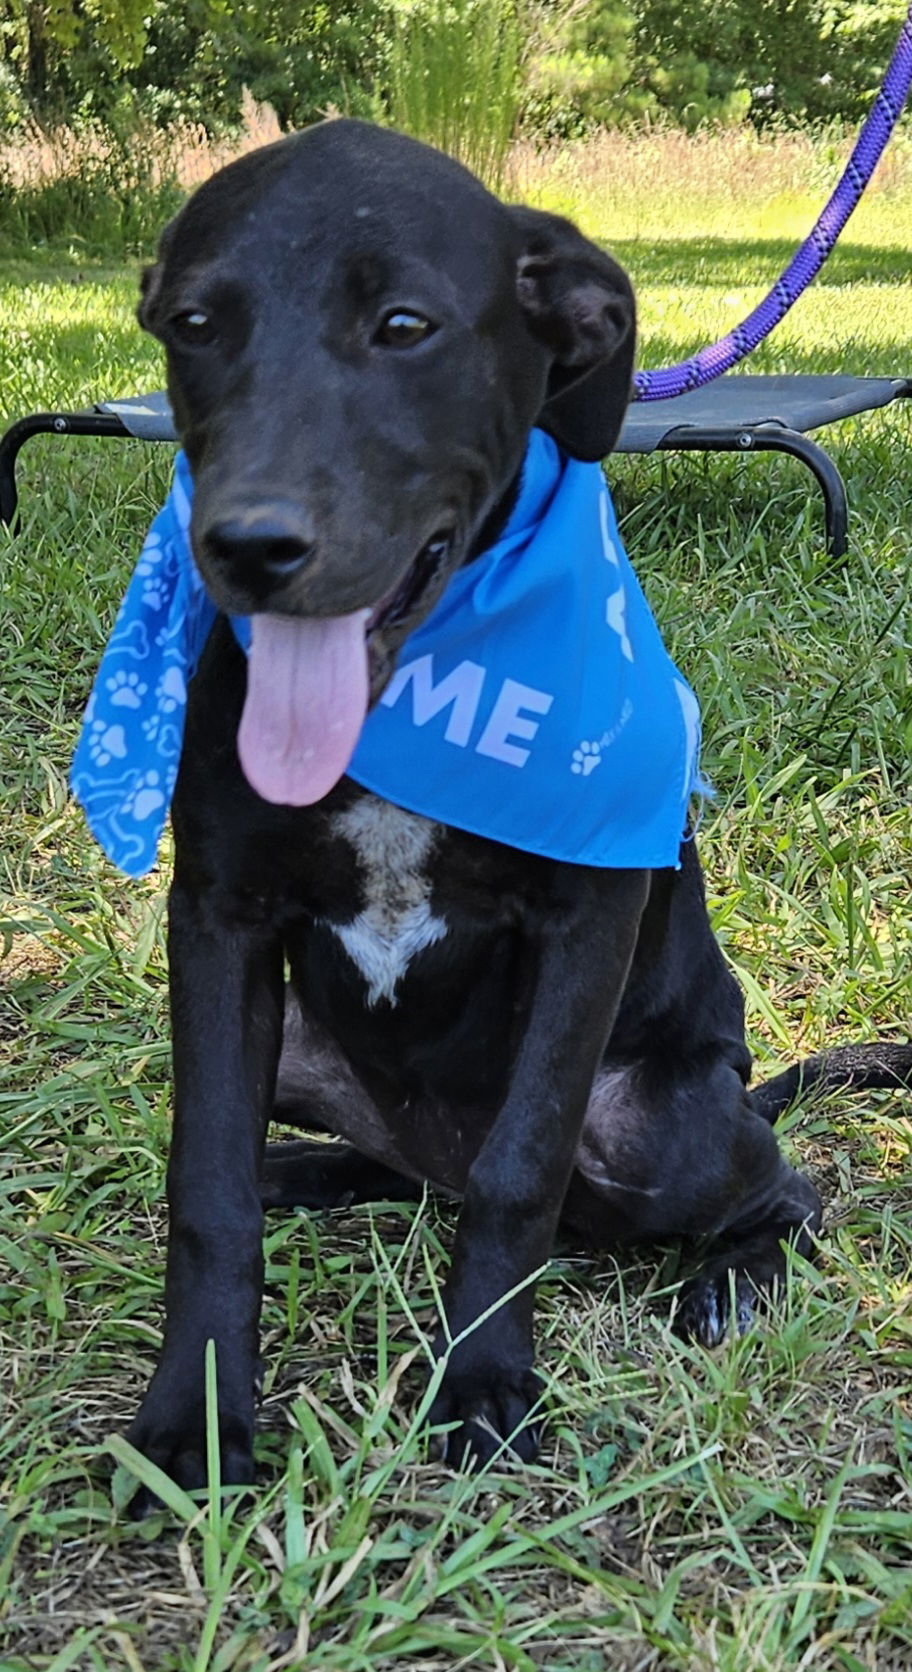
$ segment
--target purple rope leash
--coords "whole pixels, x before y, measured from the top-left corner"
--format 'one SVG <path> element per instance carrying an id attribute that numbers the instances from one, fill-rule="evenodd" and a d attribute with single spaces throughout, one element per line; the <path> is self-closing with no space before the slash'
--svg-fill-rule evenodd
<path id="1" fill-rule="evenodd" d="M 911 4 L 884 80 L 838 184 L 811 231 L 782 274 L 760 304 L 733 330 L 689 359 L 659 370 L 637 372 L 634 381 L 636 401 L 667 399 L 699 387 L 721 375 L 747 356 L 774 328 L 821 269 L 869 181 L 901 113 L 912 82 L 912 8 Z"/>

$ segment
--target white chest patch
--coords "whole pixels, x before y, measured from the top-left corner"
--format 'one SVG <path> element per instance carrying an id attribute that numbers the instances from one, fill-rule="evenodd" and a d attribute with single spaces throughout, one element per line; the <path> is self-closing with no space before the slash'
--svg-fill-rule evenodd
<path id="1" fill-rule="evenodd" d="M 365 796 L 332 820 L 333 829 L 353 846 L 361 868 L 366 905 L 349 925 L 329 924 L 366 980 L 370 1007 L 385 997 L 395 1006 L 397 986 L 415 955 L 447 935 L 446 921 L 433 916 L 430 906 L 430 884 L 424 866 L 438 839 L 439 825 L 372 796 Z"/>

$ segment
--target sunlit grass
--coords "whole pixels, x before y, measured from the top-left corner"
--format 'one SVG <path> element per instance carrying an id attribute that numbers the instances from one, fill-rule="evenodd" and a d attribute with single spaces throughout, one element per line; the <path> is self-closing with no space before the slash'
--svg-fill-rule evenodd
<path id="1" fill-rule="evenodd" d="M 662 127 L 647 133 L 608 133 L 597 139 L 540 152 L 526 143 L 515 148 L 511 188 L 517 196 L 580 221 L 593 236 L 655 242 L 692 236 L 728 240 L 801 240 L 834 187 L 847 161 L 855 135 L 849 132 L 821 136 L 790 129 L 763 135 L 745 127 L 688 134 Z M 901 127 L 894 137 L 849 224 L 853 241 L 908 247 L 912 213 L 912 147 Z"/>

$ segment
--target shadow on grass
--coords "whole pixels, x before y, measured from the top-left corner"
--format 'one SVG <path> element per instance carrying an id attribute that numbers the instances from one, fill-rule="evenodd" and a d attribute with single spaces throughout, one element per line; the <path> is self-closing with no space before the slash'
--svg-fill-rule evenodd
<path id="1" fill-rule="evenodd" d="M 716 237 L 609 240 L 613 252 L 629 269 L 633 278 L 641 284 L 682 283 L 732 285 L 772 285 L 800 246 L 793 240 L 779 239 L 732 240 Z M 823 286 L 843 286 L 854 283 L 908 282 L 909 254 L 904 246 L 867 245 L 840 242 L 814 282 Z"/>
<path id="2" fill-rule="evenodd" d="M 832 348 L 801 349 L 789 338 L 775 332 L 734 369 L 737 373 L 761 375 L 838 374 L 863 376 L 900 377 L 912 375 L 912 346 L 907 335 L 900 329 L 893 337 L 879 334 L 874 341 L 859 337 L 835 341 Z M 643 369 L 659 368 L 675 364 L 698 352 L 713 340 L 713 332 L 701 331 L 695 324 L 693 335 L 688 338 L 647 330 L 642 333 L 637 365 Z M 736 308 L 725 328 L 730 330 L 742 318 Z M 886 410 L 897 413 L 895 407 Z"/>

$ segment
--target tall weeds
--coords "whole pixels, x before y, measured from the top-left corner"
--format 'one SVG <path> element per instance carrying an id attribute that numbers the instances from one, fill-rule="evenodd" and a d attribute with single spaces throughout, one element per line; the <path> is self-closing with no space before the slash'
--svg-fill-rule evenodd
<path id="1" fill-rule="evenodd" d="M 57 248 L 66 244 L 75 256 L 129 258 L 146 252 L 157 228 L 175 211 L 181 196 L 173 171 L 151 154 L 139 135 L 123 141 L 106 134 L 103 141 L 86 137 L 82 146 L 65 155 L 58 149 L 58 168 L 16 181 L 8 158 L 0 158 L 0 237 L 8 254 L 31 251 L 38 247 Z M 54 149 L 53 142 L 44 141 L 43 152 Z"/>
<path id="2" fill-rule="evenodd" d="M 168 129 L 138 128 L 122 133 L 103 126 L 57 127 L 46 131 L 34 125 L 0 146 L 0 247 L 6 255 L 24 254 L 38 248 L 69 249 L 75 257 L 126 259 L 149 253 L 163 224 L 175 211 L 187 192 L 232 158 L 279 137 L 279 125 L 272 110 L 245 95 L 242 131 L 216 141 L 200 126 L 185 123 Z"/>
<path id="3" fill-rule="evenodd" d="M 520 62 L 521 39 L 513 0 L 420 0 L 402 20 L 392 45 L 389 108 L 392 125 L 449 153 L 477 174 L 495 192 L 503 187 L 510 145 L 515 133 L 521 93 Z"/>
<path id="4" fill-rule="evenodd" d="M 843 167 L 855 133 L 834 127 L 822 132 L 789 128 L 758 134 L 749 126 L 691 133 L 662 126 L 609 131 L 549 148 L 511 139 L 516 107 L 515 24 L 511 10 L 483 10 L 480 0 L 424 0 L 396 42 L 392 117 L 396 126 L 449 150 L 497 191 L 580 220 L 591 236 L 616 239 L 662 240 L 689 215 L 695 237 L 796 240 L 804 235 Z M 216 138 L 192 123 L 116 136 L 101 128 L 33 130 L 0 141 L 0 254 L 18 256 L 44 249 L 82 259 L 124 260 L 149 253 L 162 226 L 185 194 L 225 163 L 279 137 L 281 129 L 271 108 L 246 98 L 242 132 Z M 848 240 L 900 243 L 906 238 L 912 195 L 912 141 L 902 132 L 894 138 L 853 219 Z M 441 17 L 441 28 L 424 28 L 430 7 Z"/>

